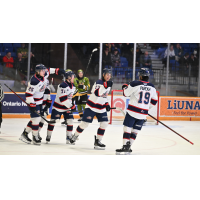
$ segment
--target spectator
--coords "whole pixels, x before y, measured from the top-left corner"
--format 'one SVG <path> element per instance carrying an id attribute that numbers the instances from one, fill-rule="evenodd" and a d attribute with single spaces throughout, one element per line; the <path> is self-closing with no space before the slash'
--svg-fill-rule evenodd
<path id="1" fill-rule="evenodd" d="M 171 59 L 175 59 L 175 54 L 174 50 L 173 45 L 170 45 L 169 54 L 169 58 Z M 167 51 L 168 49 L 165 50 L 164 59 L 168 58 L 167 57 Z"/>
<path id="2" fill-rule="evenodd" d="M 17 49 L 17 53 L 22 53 L 22 58 L 27 58 L 28 56 L 28 49 L 26 47 L 25 43 L 22 43 L 21 46 L 22 47 Z"/>
<path id="3" fill-rule="evenodd" d="M 122 56 L 126 58 L 127 58 L 129 65 L 133 59 L 132 60 L 132 55 L 133 55 L 131 51 L 131 49 L 132 49 L 130 44 L 128 43 L 126 43 L 122 45 Z"/>
<path id="4" fill-rule="evenodd" d="M 21 69 L 23 64 L 24 64 L 24 59 L 22 57 L 22 53 L 18 53 L 17 56 L 17 57 L 14 61 L 14 68 L 18 70 L 20 70 Z"/>
<path id="5" fill-rule="evenodd" d="M 193 51 L 194 57 L 198 59 L 199 57 L 199 55 L 197 49 L 194 49 L 194 53 Z"/>
<path id="6" fill-rule="evenodd" d="M 148 51 L 145 51 L 144 55 L 141 55 L 140 58 L 140 67 L 142 68 L 145 67 L 143 68 L 147 68 L 151 69 L 152 67 L 152 63 L 151 58 L 148 54 Z"/>
<path id="7" fill-rule="evenodd" d="M 30 53 L 30 73 L 33 74 L 35 73 L 35 66 L 38 64 L 34 54 L 31 52 Z M 25 68 L 27 68 L 28 64 L 28 58 L 26 58 L 24 62 L 25 62 Z"/>
<path id="8" fill-rule="evenodd" d="M 12 79 L 14 79 L 15 74 L 15 70 L 13 69 L 13 65 L 14 61 L 12 56 L 11 58 L 11 52 L 7 52 L 6 56 L 4 56 L 2 60 L 5 66 L 5 70 L 4 75 Z"/>
<path id="9" fill-rule="evenodd" d="M 194 53 L 193 55 L 192 53 L 189 59 L 189 62 L 191 66 L 191 75 L 195 77 L 199 76 L 198 75 L 198 59 L 194 57 Z"/>
<path id="10" fill-rule="evenodd" d="M 186 53 L 185 54 L 179 61 L 180 65 L 183 70 L 182 69 L 183 75 L 187 76 L 188 74 L 189 76 L 189 55 L 190 54 Z"/>
<path id="11" fill-rule="evenodd" d="M 111 66 L 112 65 L 111 58 L 111 53 L 109 51 L 108 47 L 105 47 L 102 57 L 103 67 L 103 69 L 106 65 Z"/>
<path id="12" fill-rule="evenodd" d="M 178 42 L 176 45 L 176 48 L 174 49 L 175 53 L 175 57 L 176 61 L 180 61 L 178 60 L 183 56 L 183 52 L 182 48 Z"/>
<path id="13" fill-rule="evenodd" d="M 115 67 L 119 66 L 120 68 L 121 64 L 120 57 L 117 47 L 116 49 L 115 47 L 114 52 L 115 53 L 111 54 L 111 58 L 112 66 Z"/>
<path id="14" fill-rule="evenodd" d="M 14 61 L 12 56 L 11 58 L 11 52 L 7 52 L 7 54 L 3 57 L 2 61 L 4 61 L 2 62 L 6 64 L 4 65 L 8 68 L 13 68 L 13 65 Z"/>

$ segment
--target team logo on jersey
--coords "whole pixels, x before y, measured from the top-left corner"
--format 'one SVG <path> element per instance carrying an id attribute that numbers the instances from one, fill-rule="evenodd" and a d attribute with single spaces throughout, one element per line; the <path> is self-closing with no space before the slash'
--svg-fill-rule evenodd
<path id="1" fill-rule="evenodd" d="M 43 85 L 40 89 L 39 91 L 42 92 L 44 92 L 46 87 L 46 85 Z"/>
<path id="2" fill-rule="evenodd" d="M 144 113 L 144 110 L 141 110 L 141 113 Z"/>
<path id="3" fill-rule="evenodd" d="M 54 117 L 60 117 L 60 115 L 58 114 Z"/>
<path id="4" fill-rule="evenodd" d="M 88 116 L 87 119 L 92 119 L 92 117 L 90 116 Z"/>
<path id="5" fill-rule="evenodd" d="M 107 97 L 108 96 L 108 92 L 105 92 L 105 93 L 100 96 L 102 97 Z"/>

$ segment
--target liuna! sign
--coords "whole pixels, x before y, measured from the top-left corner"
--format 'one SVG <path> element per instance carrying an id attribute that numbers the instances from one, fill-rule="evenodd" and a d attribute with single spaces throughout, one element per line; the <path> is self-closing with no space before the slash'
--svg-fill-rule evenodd
<path id="1" fill-rule="evenodd" d="M 165 116 L 170 117 L 200 117 L 200 98 L 196 97 L 160 97 L 160 116 L 163 117 Z"/>

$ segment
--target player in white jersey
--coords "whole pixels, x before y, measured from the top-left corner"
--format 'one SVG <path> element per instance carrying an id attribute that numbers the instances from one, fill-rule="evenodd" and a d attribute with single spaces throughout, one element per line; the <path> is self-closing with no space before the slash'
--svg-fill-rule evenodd
<path id="1" fill-rule="evenodd" d="M 120 149 L 116 149 L 116 153 L 119 154 L 122 152 L 127 153 L 131 153 L 132 151 L 130 148 L 136 138 L 138 133 L 142 128 L 145 119 L 148 114 L 148 110 L 150 109 L 157 104 L 157 99 L 158 101 L 156 90 L 153 84 L 149 83 L 148 81 L 150 73 L 149 73 L 148 69 L 144 68 L 142 68 L 139 72 L 139 81 L 133 81 L 128 84 L 130 85 L 124 84 L 122 87 L 124 96 L 126 97 L 130 97 L 130 101 L 127 110 L 125 118 L 123 123 L 124 127 L 123 128 L 124 133 L 123 136 L 123 147 Z"/>
<path id="2" fill-rule="evenodd" d="M 76 109 L 76 107 L 72 101 L 72 99 L 75 89 L 76 89 L 73 83 L 75 74 L 71 71 L 67 71 L 65 75 L 66 79 L 66 81 L 62 82 L 58 87 L 56 98 L 53 105 L 51 116 L 51 120 L 53 120 L 53 121 L 61 118 L 62 114 L 63 114 L 67 122 L 66 131 L 66 143 L 70 144 L 69 140 L 70 141 L 73 129 L 73 115 L 71 111 L 75 111 Z M 54 124 L 48 124 L 47 134 L 46 141 L 48 143 L 50 142 L 51 136 L 54 128 Z"/>
<path id="3" fill-rule="evenodd" d="M 101 143 L 103 136 L 108 125 L 108 121 L 107 112 L 105 111 L 110 111 L 110 107 L 108 103 L 107 96 L 110 91 L 113 84 L 113 82 L 109 81 L 111 77 L 111 70 L 107 69 L 104 69 L 102 79 L 99 80 L 95 82 L 92 89 L 91 94 L 86 104 L 86 106 L 81 123 L 80 124 L 77 128 L 75 133 L 70 141 L 73 145 L 74 144 L 78 137 L 83 131 L 84 129 L 88 127 L 89 123 L 92 123 L 94 116 L 96 115 L 99 123 L 100 121 L 100 126 L 98 130 L 97 131 L 97 137 L 95 134 L 95 139 L 94 148 L 97 149 L 105 149 L 105 145 Z"/>
<path id="4" fill-rule="evenodd" d="M 24 131 L 21 135 L 20 140 L 21 140 L 26 143 L 30 144 L 32 140 L 28 137 L 28 135 L 32 130 L 33 138 L 33 144 L 38 144 L 40 146 L 41 142 L 38 137 L 39 122 L 41 121 L 41 117 L 37 114 L 34 112 L 36 111 L 43 115 L 43 108 L 42 110 L 43 98 L 44 94 L 48 81 L 49 74 L 65 75 L 65 71 L 62 69 L 56 68 L 58 69 L 52 68 L 47 68 L 42 64 L 37 64 L 35 70 L 35 75 L 31 77 L 30 81 L 28 82 L 28 86 L 25 94 L 26 96 L 26 101 L 29 105 L 31 107 L 29 107 L 31 119 L 24 130 Z"/>

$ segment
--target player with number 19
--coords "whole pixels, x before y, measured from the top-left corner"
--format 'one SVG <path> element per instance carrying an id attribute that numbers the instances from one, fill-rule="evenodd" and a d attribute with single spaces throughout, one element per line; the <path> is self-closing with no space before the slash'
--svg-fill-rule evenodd
<path id="1" fill-rule="evenodd" d="M 140 81 L 133 81 L 128 84 L 124 84 L 122 87 L 124 97 L 130 97 L 130 101 L 128 106 L 126 115 L 123 124 L 124 125 L 123 130 L 123 147 L 120 149 L 116 149 L 116 153 L 119 154 L 123 152 L 128 154 L 132 152 L 130 148 L 136 138 L 138 133 L 142 128 L 145 119 L 148 114 L 148 110 L 150 109 L 157 104 L 158 97 L 157 96 L 156 90 L 153 84 L 148 82 L 149 77 L 150 75 L 149 71 L 145 68 L 141 68 L 141 69 L 138 73 Z"/>

